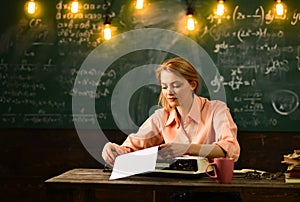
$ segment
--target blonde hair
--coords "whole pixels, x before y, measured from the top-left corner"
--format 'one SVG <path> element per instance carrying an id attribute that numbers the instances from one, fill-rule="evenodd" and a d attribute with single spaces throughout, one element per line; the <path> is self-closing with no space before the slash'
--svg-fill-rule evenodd
<path id="1" fill-rule="evenodd" d="M 156 71 L 156 77 L 159 83 L 161 83 L 161 72 L 163 71 L 167 71 L 175 73 L 180 75 L 185 79 L 187 80 L 190 85 L 195 84 L 194 93 L 197 94 L 201 82 L 197 71 L 193 65 L 191 63 L 184 59 L 180 57 L 176 57 L 168 60 L 158 67 Z M 160 92 L 159 101 L 158 99 L 158 104 L 162 106 L 165 110 L 170 111 L 171 109 L 169 105 L 162 92 Z"/>

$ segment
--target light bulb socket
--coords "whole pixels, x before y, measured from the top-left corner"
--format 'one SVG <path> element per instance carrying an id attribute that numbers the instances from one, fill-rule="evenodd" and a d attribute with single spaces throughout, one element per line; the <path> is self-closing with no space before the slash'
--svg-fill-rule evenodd
<path id="1" fill-rule="evenodd" d="M 107 14 L 104 19 L 104 25 L 109 24 L 111 24 L 111 19 Z"/>
<path id="2" fill-rule="evenodd" d="M 194 13 L 193 8 L 192 7 L 188 7 L 187 10 L 186 16 L 187 15 L 193 15 Z"/>

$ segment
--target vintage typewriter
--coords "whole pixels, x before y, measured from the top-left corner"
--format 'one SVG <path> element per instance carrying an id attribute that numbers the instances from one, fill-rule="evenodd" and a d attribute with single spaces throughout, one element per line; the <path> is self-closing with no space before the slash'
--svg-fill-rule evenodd
<path id="1" fill-rule="evenodd" d="M 194 176 L 195 175 L 200 175 L 205 174 L 206 168 L 209 163 L 207 159 L 207 158 L 202 157 L 188 156 L 184 156 L 182 157 L 177 157 L 173 159 L 168 161 L 164 161 L 158 160 L 156 164 L 155 171 L 152 173 L 161 174 L 166 174 L 173 175 L 171 174 L 179 175 L 183 175 L 185 176 L 190 175 Z M 213 168 L 209 166 L 208 170 L 209 172 L 213 170 Z"/>

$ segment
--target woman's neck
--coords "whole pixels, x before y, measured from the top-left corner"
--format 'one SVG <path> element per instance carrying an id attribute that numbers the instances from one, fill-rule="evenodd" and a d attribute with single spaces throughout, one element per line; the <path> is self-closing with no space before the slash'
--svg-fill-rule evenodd
<path id="1" fill-rule="evenodd" d="M 177 106 L 176 108 L 178 113 L 179 113 L 180 116 L 182 121 L 183 121 L 189 112 L 192 106 L 194 98 L 194 96 L 191 96 L 191 99 L 188 99 L 187 103 L 183 103 L 181 106 Z"/>

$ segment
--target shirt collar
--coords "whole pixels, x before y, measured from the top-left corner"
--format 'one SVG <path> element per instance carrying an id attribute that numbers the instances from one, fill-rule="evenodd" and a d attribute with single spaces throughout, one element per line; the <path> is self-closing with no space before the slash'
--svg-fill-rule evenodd
<path id="1" fill-rule="evenodd" d="M 169 114 L 169 116 L 166 122 L 165 126 L 169 126 L 175 121 L 178 128 L 180 126 L 180 122 L 178 117 L 177 112 L 175 109 L 172 109 Z"/>
<path id="2" fill-rule="evenodd" d="M 194 98 L 192 106 L 187 116 L 188 117 L 189 117 L 194 121 L 197 123 L 199 123 L 200 111 L 199 107 L 201 103 L 198 102 L 202 102 L 201 101 L 198 96 L 195 95 Z"/>
<path id="3" fill-rule="evenodd" d="M 197 97 L 199 96 L 194 96 L 194 98 L 192 106 L 187 116 L 188 117 L 189 117 L 197 123 L 199 123 L 200 111 L 199 107 L 201 103 L 198 103 L 202 101 Z M 166 122 L 165 126 L 170 126 L 168 125 L 172 124 L 175 120 L 178 128 L 180 126 L 180 122 L 176 111 L 174 108 L 169 114 L 169 116 Z"/>

